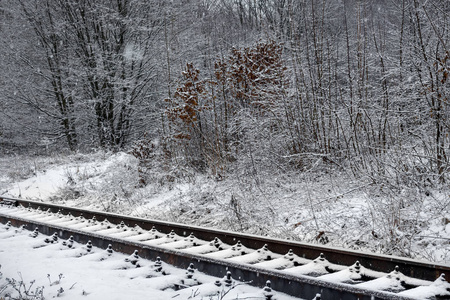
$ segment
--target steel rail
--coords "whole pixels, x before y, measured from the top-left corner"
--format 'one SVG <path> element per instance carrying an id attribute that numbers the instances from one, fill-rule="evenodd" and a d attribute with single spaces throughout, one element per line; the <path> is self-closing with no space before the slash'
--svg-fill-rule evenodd
<path id="1" fill-rule="evenodd" d="M 136 225 L 146 230 L 151 230 L 154 226 L 159 231 L 163 233 L 169 233 L 173 230 L 177 234 L 183 236 L 192 233 L 196 237 L 208 241 L 212 240 L 216 237 L 228 244 L 233 244 L 239 241 L 247 247 L 258 249 L 266 245 L 271 251 L 282 254 L 286 253 L 291 249 L 296 253 L 301 256 L 308 259 L 315 259 L 322 253 L 332 263 L 340 265 L 351 265 L 358 261 L 364 266 L 373 270 L 383 272 L 393 270 L 397 267 L 400 272 L 407 276 L 432 281 L 438 278 L 441 274 L 445 274 L 446 278 L 450 278 L 450 266 L 415 260 L 407 258 L 389 255 L 375 254 L 367 252 L 350 250 L 334 247 L 328 247 L 300 242 L 240 233 L 176 223 L 125 216 L 117 214 L 74 208 L 48 203 L 12 198 L 0 197 L 0 201 L 9 201 L 16 206 L 21 206 L 44 210 L 49 210 L 55 213 L 59 212 L 66 215 L 69 213 L 75 217 L 82 216 L 87 219 L 91 219 L 95 217 L 98 221 L 102 221 L 106 219 L 113 224 L 119 224 L 123 221 L 128 226 L 132 227 Z"/>
<path id="2" fill-rule="evenodd" d="M 165 261 L 178 267 L 185 268 L 194 262 L 198 270 L 213 276 L 225 276 L 227 271 L 231 271 L 233 276 L 242 280 L 251 281 L 253 285 L 263 286 L 267 280 L 271 280 L 273 289 L 298 297 L 311 300 L 318 293 L 322 294 L 322 299 L 410 299 L 388 292 L 367 290 L 347 284 L 328 282 L 315 277 L 288 274 L 275 270 L 268 270 L 255 266 L 236 263 L 220 259 L 214 259 L 200 255 L 190 254 L 178 251 L 110 237 L 94 233 L 77 230 L 32 220 L 0 214 L 0 222 L 5 223 L 9 221 L 15 226 L 26 225 L 29 229 L 39 228 L 40 232 L 50 235 L 57 231 L 60 238 L 67 239 L 71 234 L 79 243 L 85 243 L 90 239 L 95 246 L 104 248 L 111 243 L 116 251 L 132 254 L 134 250 L 139 249 L 140 256 L 150 259 L 155 259 L 158 255 Z M 308 244 L 304 243 L 245 234 L 153 220 L 131 217 L 115 214 L 68 207 L 48 203 L 12 198 L 0 197 L 0 203 L 57 213 L 90 219 L 94 218 L 99 222 L 107 220 L 113 224 L 118 224 L 122 222 L 131 227 L 138 226 L 145 230 L 150 230 L 154 227 L 162 233 L 174 232 L 181 236 L 186 236 L 192 232 L 197 238 L 207 241 L 211 241 L 216 237 L 225 243 L 234 244 L 239 241 L 247 247 L 258 249 L 266 245 L 271 251 L 281 254 L 285 254 L 291 249 L 299 256 L 309 259 L 316 259 L 322 252 L 331 263 L 345 266 L 349 266 L 358 261 L 364 266 L 373 270 L 383 272 L 390 272 L 398 266 L 398 270 L 406 276 L 431 281 L 443 274 L 449 278 L 450 274 L 450 266 L 421 262 L 405 258 L 354 251 Z"/>

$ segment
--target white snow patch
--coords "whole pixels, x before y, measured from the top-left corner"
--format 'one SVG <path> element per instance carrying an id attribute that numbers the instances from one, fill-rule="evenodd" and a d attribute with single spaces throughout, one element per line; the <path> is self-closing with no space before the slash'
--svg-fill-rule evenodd
<path id="1" fill-rule="evenodd" d="M 233 280 L 234 285 L 232 289 L 224 285 L 223 279 L 209 276 L 194 270 L 192 278 L 187 278 L 187 271 L 162 263 L 163 272 L 157 272 L 155 262 L 128 255 L 113 252 L 109 253 L 105 250 L 93 247 L 89 253 L 85 245 L 74 242 L 71 248 L 63 245 L 61 241 L 54 243 L 47 243 L 43 240 L 50 238 L 40 234 L 34 238 L 30 237 L 29 231 L 12 227 L 8 228 L 0 223 L 0 298 L 10 295 L 14 298 L 19 296 L 17 288 L 24 294 L 24 288 L 38 295 L 32 299 L 49 299 L 61 297 L 68 300 L 91 299 L 108 299 L 112 300 L 133 299 L 147 299 L 151 300 L 170 299 L 217 299 L 217 295 L 228 293 L 226 299 L 247 299 L 251 296 L 263 297 L 263 290 Z M 274 291 L 277 300 L 292 300 L 299 299 Z M 176 290 L 176 285 L 187 288 Z M 215 285 L 216 281 L 221 282 L 220 286 Z"/>

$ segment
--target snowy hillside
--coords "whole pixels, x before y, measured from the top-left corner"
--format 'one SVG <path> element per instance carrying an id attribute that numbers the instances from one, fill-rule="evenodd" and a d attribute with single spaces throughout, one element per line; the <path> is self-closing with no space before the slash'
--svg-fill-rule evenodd
<path id="1" fill-rule="evenodd" d="M 162 170 L 155 170 L 154 180 L 144 185 L 139 183 L 138 162 L 133 156 L 122 152 L 114 154 L 101 152 L 90 155 L 76 154 L 69 156 L 35 157 L 5 157 L 0 159 L 0 195 L 60 203 L 71 206 L 89 208 L 151 218 L 246 232 L 336 246 L 404 256 L 450 264 L 450 190 L 429 189 L 424 193 L 406 189 L 396 194 L 363 178 L 353 178 L 349 173 L 339 172 L 321 175 L 310 173 L 260 177 L 258 181 L 248 177 L 220 179 L 197 174 L 169 179 Z"/>

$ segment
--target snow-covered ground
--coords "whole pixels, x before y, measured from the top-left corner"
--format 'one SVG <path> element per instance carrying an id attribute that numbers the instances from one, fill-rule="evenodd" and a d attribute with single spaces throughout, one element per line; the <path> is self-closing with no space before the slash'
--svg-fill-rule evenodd
<path id="1" fill-rule="evenodd" d="M 133 257 L 115 252 L 109 253 L 105 250 L 94 247 L 88 252 L 86 246 L 74 242 L 70 248 L 64 245 L 62 240 L 57 243 L 46 243 L 47 236 L 39 235 L 33 238 L 27 230 L 12 227 L 8 229 L 5 225 L 0 225 L 0 299 L 32 299 L 36 300 L 58 298 L 78 300 L 83 299 L 106 299 L 110 300 L 129 299 L 141 299 L 158 300 L 174 298 L 184 300 L 191 299 L 204 300 L 235 299 L 265 299 L 263 289 L 256 288 L 232 279 L 232 283 L 226 282 L 224 278 L 217 278 L 205 275 L 197 271 L 189 272 L 162 263 L 162 270 L 155 266 L 156 262 Z M 275 291 L 271 291 L 275 299 L 282 300 L 293 300 L 298 299 Z M 188 278 L 188 273 L 193 276 Z"/>
<path id="2" fill-rule="evenodd" d="M 180 178 L 167 176 L 158 170 L 154 170 L 155 175 L 143 186 L 139 183 L 138 162 L 132 155 L 124 153 L 108 153 L 101 152 L 89 155 L 77 154 L 69 156 L 35 157 L 0 157 L 0 195 L 55 202 L 73 206 L 212 227 L 337 246 L 429 260 L 444 264 L 450 264 L 450 188 L 427 189 L 426 193 L 409 188 L 403 188 L 397 192 L 382 185 L 377 185 L 365 178 L 356 178 L 347 172 L 337 171 L 325 173 L 258 174 L 258 178 L 239 176 L 220 180 L 204 175 L 194 174 Z"/>

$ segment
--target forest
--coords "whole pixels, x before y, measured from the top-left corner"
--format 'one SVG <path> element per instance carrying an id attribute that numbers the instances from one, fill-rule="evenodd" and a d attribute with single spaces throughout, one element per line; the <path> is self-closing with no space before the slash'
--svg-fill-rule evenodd
<path id="1" fill-rule="evenodd" d="M 437 0 L 225 0 L 0 0 L 0 136 L 0 153 L 7 155 L 15 154 L 86 153 L 101 149 L 113 153 L 125 151 L 138 158 L 139 185 L 144 186 L 155 181 L 174 182 L 200 174 L 218 182 L 232 178 L 263 195 L 263 187 L 283 188 L 292 176 L 307 176 L 312 183 L 315 174 L 339 177 L 342 172 L 359 181 L 369 196 L 386 199 L 384 231 L 395 245 L 401 239 L 393 228 L 418 225 L 404 224 L 400 211 L 443 189 L 449 181 L 450 159 L 450 80 L 450 1 Z M 434 208 L 449 224 L 448 197 L 437 198 Z M 239 197 L 231 195 L 230 206 L 239 218 Z"/>

